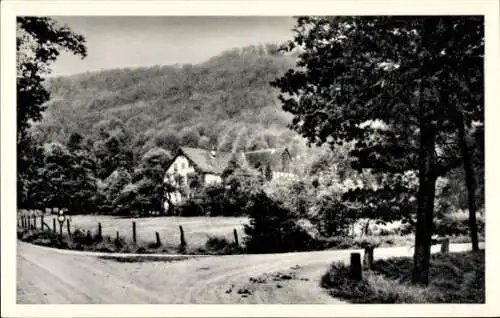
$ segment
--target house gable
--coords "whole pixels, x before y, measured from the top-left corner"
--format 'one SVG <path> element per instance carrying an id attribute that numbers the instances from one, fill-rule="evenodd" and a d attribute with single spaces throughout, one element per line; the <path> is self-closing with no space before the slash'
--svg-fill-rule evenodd
<path id="1" fill-rule="evenodd" d="M 164 179 L 165 182 L 171 182 L 171 183 L 175 182 L 174 177 L 175 175 L 179 175 L 185 178 L 189 174 L 195 172 L 195 168 L 188 158 L 179 152 L 171 161 L 167 167 Z"/>
<path id="2" fill-rule="evenodd" d="M 218 152 L 213 154 L 209 151 L 203 149 L 197 148 L 181 147 L 180 151 L 185 157 L 189 159 L 195 169 L 199 172 L 209 174 L 217 175 L 221 175 L 226 167 L 230 159 L 231 154 L 229 153 Z"/>
<path id="3" fill-rule="evenodd" d="M 211 183 L 217 182 L 220 178 L 229 161 L 230 157 L 230 153 L 216 153 L 215 155 L 206 150 L 197 148 L 181 147 L 177 151 L 175 156 L 170 162 L 167 167 L 164 182 L 168 181 L 172 182 L 173 175 L 181 175 L 186 178 L 189 174 L 195 173 L 203 176 L 203 180 L 206 182 Z"/>
<path id="4" fill-rule="evenodd" d="M 254 151 L 246 152 L 242 154 L 249 166 L 255 169 L 265 169 L 268 165 L 272 171 L 279 172 L 286 172 L 289 170 L 289 166 L 292 160 L 292 158 L 287 148 L 277 149 L 272 148 L 270 149 L 265 149 Z"/>

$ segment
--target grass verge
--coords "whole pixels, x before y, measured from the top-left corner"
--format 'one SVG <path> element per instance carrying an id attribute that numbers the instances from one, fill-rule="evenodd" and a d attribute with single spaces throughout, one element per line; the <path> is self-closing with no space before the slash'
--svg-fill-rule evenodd
<path id="1" fill-rule="evenodd" d="M 32 229 L 24 229 L 18 228 L 17 233 L 17 238 L 22 241 L 38 245 L 62 249 L 97 252 L 118 253 L 151 254 L 175 254 L 204 255 L 216 255 L 239 254 L 244 253 L 244 248 L 240 246 L 236 246 L 223 237 L 209 236 L 207 241 L 204 247 L 193 248 L 188 245 L 183 246 L 179 245 L 156 244 L 156 242 L 145 243 L 143 242 L 134 243 L 120 237 L 118 240 L 109 236 L 105 236 L 99 237 L 95 235 L 91 235 L 90 232 L 77 229 L 70 236 L 66 234 L 60 235 L 50 230 Z M 133 261 L 139 261 L 134 258 Z M 141 260 L 145 258 L 140 257 Z"/>
<path id="2" fill-rule="evenodd" d="M 484 250 L 477 252 L 471 252 L 440 254 L 431 255 L 431 264 L 429 276 L 430 284 L 426 287 L 411 285 L 412 259 L 404 257 L 375 261 L 372 270 L 364 271 L 362 281 L 353 281 L 349 279 L 349 267 L 340 263 L 334 263 L 321 280 L 321 286 L 327 289 L 333 297 L 340 298 L 355 303 L 485 303 L 484 256 Z"/>

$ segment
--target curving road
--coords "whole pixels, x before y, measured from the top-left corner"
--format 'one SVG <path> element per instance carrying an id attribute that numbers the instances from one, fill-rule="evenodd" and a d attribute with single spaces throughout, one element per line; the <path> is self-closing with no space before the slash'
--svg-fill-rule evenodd
<path id="1" fill-rule="evenodd" d="M 17 263 L 17 303 L 56 304 L 134 304 L 215 303 L 258 303 L 291 304 L 303 303 L 314 304 L 343 302 L 329 296 L 318 284 L 322 275 L 333 261 L 348 261 L 350 250 L 258 255 L 238 255 L 205 257 L 172 261 L 120 262 L 116 260 L 100 258 L 91 253 L 83 253 L 59 250 L 18 242 Z M 404 247 L 375 249 L 375 258 L 412 255 L 412 248 Z M 461 251 L 470 249 L 470 244 L 451 244 L 450 251 Z M 433 246 L 433 253 L 438 250 L 439 246 Z"/>

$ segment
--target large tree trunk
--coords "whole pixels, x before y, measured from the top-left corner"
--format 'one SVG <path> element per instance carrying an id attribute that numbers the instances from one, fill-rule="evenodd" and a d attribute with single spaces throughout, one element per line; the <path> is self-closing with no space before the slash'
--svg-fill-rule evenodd
<path id="1" fill-rule="evenodd" d="M 436 177 L 433 168 L 435 157 L 434 147 L 435 141 L 435 133 L 427 131 L 425 127 L 421 127 L 421 135 L 419 155 L 419 181 L 418 198 L 417 219 L 415 239 L 413 278 L 413 283 L 424 285 L 428 285 L 429 277 L 431 240 L 433 225 L 433 219 Z"/>
<path id="2" fill-rule="evenodd" d="M 478 234 L 477 228 L 476 213 L 477 209 L 476 204 L 476 188 L 475 171 L 470 150 L 467 144 L 463 115 L 461 111 L 457 109 L 456 122 L 458 130 L 458 139 L 459 145 L 462 155 L 465 174 L 465 178 L 468 194 L 469 222 L 470 233 L 472 244 L 472 251 L 479 251 Z"/>

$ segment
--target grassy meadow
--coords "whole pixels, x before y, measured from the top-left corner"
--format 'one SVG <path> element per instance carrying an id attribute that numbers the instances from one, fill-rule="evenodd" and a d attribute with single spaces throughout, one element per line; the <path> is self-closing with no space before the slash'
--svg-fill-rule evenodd
<path id="1" fill-rule="evenodd" d="M 155 241 L 155 232 L 159 233 L 161 241 L 166 244 L 180 244 L 180 237 L 179 224 L 183 227 L 186 241 L 189 246 L 194 247 L 204 246 L 210 236 L 224 237 L 231 242 L 234 241 L 233 230 L 236 229 L 240 240 L 244 237 L 243 225 L 248 222 L 248 218 L 244 217 L 157 217 L 135 218 L 125 218 L 102 215 L 72 215 L 70 221 L 72 231 L 79 229 L 92 231 L 93 234 L 97 233 L 98 223 L 101 223 L 103 236 L 115 237 L 118 230 L 120 237 L 128 241 L 132 241 L 132 222 L 136 222 L 136 229 L 137 241 L 145 243 Z"/>

